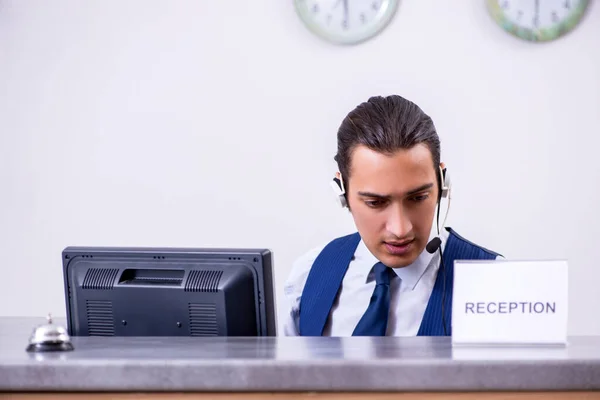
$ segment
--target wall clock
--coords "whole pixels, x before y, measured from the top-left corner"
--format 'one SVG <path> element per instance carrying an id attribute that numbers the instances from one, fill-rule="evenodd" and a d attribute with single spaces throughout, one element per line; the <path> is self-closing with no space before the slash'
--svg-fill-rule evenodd
<path id="1" fill-rule="evenodd" d="M 495 21 L 501 28 L 515 36 L 528 41 L 537 42 L 551 41 L 564 35 L 576 27 L 581 20 L 590 0 L 486 0 L 489 11 Z"/>
<path id="2" fill-rule="evenodd" d="M 336 44 L 357 44 L 373 37 L 382 31 L 389 23 L 397 10 L 399 0 L 294 0 L 297 14 L 308 29 L 321 38 Z"/>

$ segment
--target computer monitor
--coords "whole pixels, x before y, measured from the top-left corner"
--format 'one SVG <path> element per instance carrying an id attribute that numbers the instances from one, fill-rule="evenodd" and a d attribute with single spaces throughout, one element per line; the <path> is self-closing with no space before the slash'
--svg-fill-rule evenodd
<path id="1" fill-rule="evenodd" d="M 272 266 L 272 253 L 266 249 L 213 249 L 98 247 L 66 247 L 62 255 L 68 333 L 73 336 L 276 336 L 276 329 Z"/>

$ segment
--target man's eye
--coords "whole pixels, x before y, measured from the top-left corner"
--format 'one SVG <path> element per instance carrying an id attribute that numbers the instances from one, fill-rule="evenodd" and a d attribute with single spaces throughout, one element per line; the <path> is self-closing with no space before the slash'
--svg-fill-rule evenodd
<path id="1" fill-rule="evenodd" d="M 373 208 L 381 207 L 384 203 L 384 201 L 380 200 L 369 200 L 364 202 L 370 207 Z"/>
<path id="2" fill-rule="evenodd" d="M 421 202 L 426 200 L 429 196 L 428 194 L 424 194 L 422 195 L 414 196 L 414 197 L 410 199 L 415 202 Z"/>

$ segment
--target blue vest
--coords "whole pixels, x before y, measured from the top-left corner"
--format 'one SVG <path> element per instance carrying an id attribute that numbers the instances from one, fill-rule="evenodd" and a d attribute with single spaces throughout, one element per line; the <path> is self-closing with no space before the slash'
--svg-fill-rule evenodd
<path id="1" fill-rule="evenodd" d="M 299 332 L 301 336 L 321 336 L 333 305 L 340 289 L 342 281 L 361 239 L 359 233 L 355 233 L 333 240 L 324 248 L 313 263 L 305 284 L 300 301 L 299 314 Z M 451 336 L 451 314 L 454 260 L 472 260 L 477 259 L 484 260 L 495 259 L 498 254 L 478 246 L 459 236 L 454 230 L 447 228 L 449 235 L 443 253 L 444 264 L 446 271 L 446 292 L 444 310 L 447 334 Z M 444 274 L 438 273 L 426 310 L 417 335 L 422 336 L 444 336 L 444 327 L 442 323 L 442 304 L 444 285 Z"/>

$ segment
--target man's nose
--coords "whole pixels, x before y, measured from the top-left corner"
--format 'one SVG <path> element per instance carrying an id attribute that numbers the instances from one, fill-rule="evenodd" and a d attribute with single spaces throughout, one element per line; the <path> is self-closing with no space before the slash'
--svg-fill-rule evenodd
<path id="1" fill-rule="evenodd" d="M 404 210 L 401 205 L 395 205 L 390 207 L 388 216 L 387 217 L 387 230 L 398 238 L 402 238 L 406 236 L 411 232 L 412 228 L 412 224 L 408 215 Z"/>

